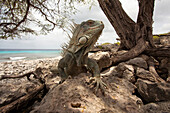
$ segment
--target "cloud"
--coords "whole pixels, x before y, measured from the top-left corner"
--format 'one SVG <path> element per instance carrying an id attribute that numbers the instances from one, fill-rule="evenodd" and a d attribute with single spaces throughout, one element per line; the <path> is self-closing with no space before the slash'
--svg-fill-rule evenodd
<path id="1" fill-rule="evenodd" d="M 61 47 L 61 43 L 62 44 L 67 40 L 62 30 L 56 30 L 47 35 L 42 35 L 38 36 L 30 35 L 20 39 L 16 39 L 12 40 L 11 39 L 7 40 L 0 40 L 0 49 L 56 49 Z"/>
<path id="2" fill-rule="evenodd" d="M 154 19 L 153 17 L 154 21 L 153 28 L 153 32 L 154 34 L 165 33 L 170 32 L 170 12 L 169 14 L 170 9 L 169 4 L 170 4 L 170 0 L 156 0 L 154 14 Z"/>
<path id="3" fill-rule="evenodd" d="M 5 48 L 12 48 L 31 49 L 55 49 L 60 48 L 60 47 L 63 43 L 68 42 L 68 39 L 64 33 L 59 29 L 57 29 L 47 35 L 43 36 L 34 36 L 30 35 L 26 36 L 21 39 L 13 40 L 0 40 L 0 49 Z M 114 29 L 108 20 L 103 12 L 98 5 L 97 3 L 95 7 L 94 5 L 90 11 L 88 6 L 78 6 L 80 11 L 75 15 L 72 16 L 72 19 L 74 19 L 76 23 L 80 23 L 89 19 L 98 20 L 102 20 L 105 25 L 105 27 L 101 37 L 99 37 L 98 43 L 102 43 L 109 42 L 113 43 L 116 42 L 116 38 L 118 37 Z M 169 12 L 170 10 L 169 3 L 170 5 L 170 0 L 156 0 L 154 14 L 154 19 L 153 30 L 154 34 L 170 32 L 170 16 Z M 137 20 L 138 8 L 138 4 L 137 0 L 120 0 L 124 9 L 131 18 L 135 21 Z"/>
<path id="4" fill-rule="evenodd" d="M 125 11 L 129 16 L 130 18 L 131 16 L 132 20 L 134 20 L 136 22 L 138 14 L 139 7 L 138 6 L 138 1 L 136 0 L 120 0 L 121 3 L 123 8 Z"/>
<path id="5" fill-rule="evenodd" d="M 97 20 L 103 21 L 103 22 L 105 26 L 105 27 L 102 34 L 99 38 L 98 43 L 100 43 L 98 44 L 107 42 L 114 43 L 116 42 L 116 38 L 118 37 L 114 29 L 103 12 L 97 4 L 95 7 L 94 5 L 90 11 L 88 6 L 83 6 L 79 9 L 81 9 L 79 13 L 74 16 L 73 19 L 76 21 L 74 22 L 81 23 L 83 21 L 90 20 L 88 19 Z"/>

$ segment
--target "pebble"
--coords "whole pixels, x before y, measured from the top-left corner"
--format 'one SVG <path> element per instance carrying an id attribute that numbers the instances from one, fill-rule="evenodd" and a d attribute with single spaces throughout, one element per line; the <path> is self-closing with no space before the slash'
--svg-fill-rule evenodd
<path id="1" fill-rule="evenodd" d="M 30 60 L 23 60 L 17 61 L 5 62 L 1 62 L 0 65 L 0 76 L 6 74 L 4 75 L 8 75 L 15 74 L 15 75 L 28 72 L 36 70 L 38 67 L 45 68 L 56 67 L 58 64 L 59 58 L 55 57 L 57 58 L 46 58 L 42 59 Z"/>

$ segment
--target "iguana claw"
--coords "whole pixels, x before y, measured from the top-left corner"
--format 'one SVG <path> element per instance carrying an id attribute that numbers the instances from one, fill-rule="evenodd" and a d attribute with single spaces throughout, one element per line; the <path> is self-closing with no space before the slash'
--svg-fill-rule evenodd
<path id="1" fill-rule="evenodd" d="M 96 86 L 96 89 L 95 89 L 95 95 L 100 87 L 101 88 L 102 92 L 105 92 L 105 88 L 107 88 L 107 85 L 101 80 L 100 76 L 92 77 L 92 78 L 90 78 L 90 81 L 92 81 L 92 84 L 94 84 Z M 104 88 L 104 87 L 106 87 Z"/>
<path id="2" fill-rule="evenodd" d="M 102 82 L 101 78 L 100 77 L 100 69 L 96 61 L 93 59 L 88 58 L 88 54 L 90 51 L 94 46 L 102 32 L 104 28 L 104 25 L 102 21 L 101 21 L 87 20 L 89 21 L 85 21 L 80 24 L 73 26 L 72 25 L 73 30 L 73 34 L 68 44 L 65 44 L 67 45 L 63 47 L 63 58 L 61 59 L 60 60 L 58 64 L 59 75 L 61 76 L 61 83 L 65 81 L 64 80 L 68 78 L 68 75 L 72 76 L 77 75 L 83 72 L 87 72 L 87 70 L 93 74 L 93 80 L 96 85 L 96 89 L 95 92 L 97 92 L 100 87 L 104 92 L 104 90 L 106 86 L 106 84 Z M 84 66 L 88 68 L 84 70 Z"/>

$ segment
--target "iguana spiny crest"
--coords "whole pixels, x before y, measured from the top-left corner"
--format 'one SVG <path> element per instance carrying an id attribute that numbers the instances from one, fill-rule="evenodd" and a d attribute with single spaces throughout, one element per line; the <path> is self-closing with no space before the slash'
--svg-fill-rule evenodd
<path id="1" fill-rule="evenodd" d="M 73 54 L 77 61 L 77 64 L 80 64 L 80 60 L 82 57 L 83 56 L 87 54 L 94 46 L 94 45 L 97 41 L 102 32 L 103 28 L 104 28 L 104 24 L 100 21 L 89 20 L 84 22 L 83 22 L 80 24 L 75 24 L 73 28 L 72 27 L 73 31 L 73 33 L 72 37 L 71 37 L 69 42 L 67 46 L 66 44 L 66 48 L 64 48 L 63 53 L 63 58 L 66 54 L 68 52 Z M 79 54 L 77 57 L 76 54 Z"/>
<path id="2" fill-rule="evenodd" d="M 96 92 L 99 87 L 103 89 L 104 86 L 106 86 L 105 83 L 103 83 L 100 77 L 100 70 L 98 65 L 95 60 L 88 58 L 88 53 L 94 46 L 100 35 L 101 34 L 104 27 L 104 25 L 101 21 L 96 21 L 90 20 L 83 22 L 80 24 L 75 26 L 73 33 L 73 35 L 70 39 L 69 43 L 68 44 L 64 50 L 63 58 L 59 60 L 58 67 L 59 74 L 61 77 L 62 78 L 60 83 L 64 82 L 68 77 L 69 75 L 74 76 L 78 75 L 83 72 L 87 72 L 88 69 L 92 74 L 94 79 L 94 80 L 97 85 L 96 88 Z"/>
<path id="3" fill-rule="evenodd" d="M 68 51 L 74 53 L 78 52 L 82 47 L 87 47 L 87 49 L 85 53 L 83 54 L 86 54 L 89 50 L 93 48 L 94 45 L 98 39 L 101 34 L 104 27 L 104 23 L 103 25 L 102 21 L 97 21 L 89 20 L 85 22 L 83 22 L 80 24 L 75 24 L 73 28 L 72 27 L 73 31 L 72 39 L 71 37 L 70 40 L 64 51 Z"/>

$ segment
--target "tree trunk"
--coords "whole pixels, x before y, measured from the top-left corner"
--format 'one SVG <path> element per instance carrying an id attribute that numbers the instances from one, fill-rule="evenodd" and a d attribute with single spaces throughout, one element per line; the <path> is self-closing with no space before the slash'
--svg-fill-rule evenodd
<path id="1" fill-rule="evenodd" d="M 139 4 L 139 9 L 138 18 L 136 23 L 129 17 L 123 9 L 119 0 L 98 0 L 99 3 L 101 8 L 114 28 L 116 32 L 120 38 L 121 43 L 119 49 L 123 49 L 130 50 L 128 53 L 112 58 L 113 62 L 113 63 L 117 63 L 121 61 L 125 61 L 127 60 L 135 57 L 142 53 L 148 46 L 150 47 L 154 47 L 152 32 L 152 26 L 153 20 L 152 20 L 154 5 L 155 0 L 138 0 Z M 140 44 L 141 42 L 145 45 Z"/>

